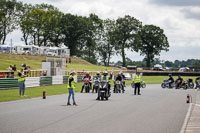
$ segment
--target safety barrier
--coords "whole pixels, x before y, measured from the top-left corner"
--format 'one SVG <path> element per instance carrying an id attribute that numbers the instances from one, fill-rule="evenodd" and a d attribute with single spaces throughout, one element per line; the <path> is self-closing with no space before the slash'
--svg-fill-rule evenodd
<path id="1" fill-rule="evenodd" d="M 75 81 L 79 82 L 82 82 L 84 77 L 85 76 L 77 76 L 77 80 Z"/>
<path id="2" fill-rule="evenodd" d="M 68 80 L 69 76 L 63 76 L 63 84 L 67 84 L 68 82 Z"/>
<path id="3" fill-rule="evenodd" d="M 40 86 L 40 77 L 27 77 L 25 82 L 25 86 L 28 87 L 35 87 Z"/>
<path id="4" fill-rule="evenodd" d="M 0 89 L 3 89 L 14 88 L 18 87 L 18 79 L 16 78 L 1 78 L 0 81 Z"/>
<path id="5" fill-rule="evenodd" d="M 45 75 L 47 72 L 47 70 L 24 70 L 24 74 L 28 77 L 36 77 L 45 76 Z M 18 71 L 13 72 L 15 71 L 10 71 L 6 70 L 4 71 L 0 71 L 0 78 L 11 78 L 18 77 Z"/>
<path id="6" fill-rule="evenodd" d="M 48 76 L 41 76 L 40 79 L 40 83 L 41 87 L 43 85 L 52 85 L 52 77 Z"/>
<path id="7" fill-rule="evenodd" d="M 53 85 L 58 84 L 63 84 L 63 76 L 53 76 L 52 79 L 52 83 Z"/>

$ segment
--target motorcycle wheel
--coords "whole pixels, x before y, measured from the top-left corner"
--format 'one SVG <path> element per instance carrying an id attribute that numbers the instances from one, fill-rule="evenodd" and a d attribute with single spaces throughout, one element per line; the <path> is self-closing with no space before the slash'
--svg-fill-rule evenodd
<path id="1" fill-rule="evenodd" d="M 183 88 L 186 90 L 187 90 L 188 86 L 186 85 L 185 84 Z"/>
<path id="2" fill-rule="evenodd" d="M 131 85 L 132 88 L 135 88 L 135 86 L 133 82 Z"/>
<path id="3" fill-rule="evenodd" d="M 146 88 L 146 84 L 144 84 L 146 83 L 142 84 L 142 88 Z"/>
<path id="4" fill-rule="evenodd" d="M 192 90 L 194 87 L 194 83 L 190 83 L 189 85 Z"/>
<path id="5" fill-rule="evenodd" d="M 163 88 L 165 88 L 166 87 L 164 83 L 162 83 L 161 86 Z"/>

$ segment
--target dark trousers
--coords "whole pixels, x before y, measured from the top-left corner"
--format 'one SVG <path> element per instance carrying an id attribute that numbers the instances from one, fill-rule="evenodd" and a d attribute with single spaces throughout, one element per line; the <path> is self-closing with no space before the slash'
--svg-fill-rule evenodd
<path id="1" fill-rule="evenodd" d="M 136 95 L 137 90 L 138 92 L 138 96 L 140 93 L 140 83 L 135 83 L 134 95 L 135 94 Z"/>

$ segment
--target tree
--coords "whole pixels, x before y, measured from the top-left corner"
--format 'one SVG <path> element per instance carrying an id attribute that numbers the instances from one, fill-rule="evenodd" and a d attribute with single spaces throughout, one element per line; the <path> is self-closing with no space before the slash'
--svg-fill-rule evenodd
<path id="1" fill-rule="evenodd" d="M 37 45 L 40 46 L 48 46 L 46 45 L 58 46 L 59 42 L 60 43 L 62 42 L 58 39 L 61 35 L 60 26 L 60 22 L 62 15 L 62 13 L 58 11 L 59 10 L 51 5 L 43 4 L 40 5 L 36 5 L 32 7 L 31 5 L 24 5 L 23 11 L 22 9 L 23 14 L 21 17 L 21 21 L 20 26 L 23 33 L 23 40 L 24 40 L 26 45 L 31 44 Z M 28 40 L 29 38 L 30 42 L 28 44 Z"/>
<path id="2" fill-rule="evenodd" d="M 61 20 L 61 28 L 63 39 L 64 44 L 69 47 L 70 51 L 70 55 L 75 55 L 80 56 L 82 55 L 81 51 L 85 45 L 85 37 L 87 33 L 86 34 L 87 27 L 87 23 L 88 23 L 86 18 L 84 17 L 79 16 L 70 14 L 64 14 Z"/>
<path id="3" fill-rule="evenodd" d="M 112 56 L 115 52 L 115 44 L 116 42 L 114 38 L 115 22 L 116 21 L 108 19 L 103 21 L 103 28 L 100 32 L 100 38 L 99 38 L 97 46 L 97 50 L 101 60 L 103 61 L 104 65 L 105 66 L 109 66 L 110 62 L 111 55 Z"/>
<path id="4" fill-rule="evenodd" d="M 145 55 L 146 62 L 146 66 L 149 67 L 151 66 L 151 63 L 156 55 L 158 55 L 159 56 L 161 51 L 164 50 L 164 51 L 168 51 L 169 45 L 166 35 L 164 34 L 164 30 L 159 27 L 152 25 L 145 25 L 144 27 L 143 25 L 141 32 L 140 31 L 140 36 L 142 41 L 142 45 L 138 45 L 138 49 L 139 49 L 141 55 Z"/>
<path id="5" fill-rule="evenodd" d="M 165 66 L 169 67 L 173 67 L 173 62 L 169 61 L 165 61 Z"/>
<path id="6" fill-rule="evenodd" d="M 29 45 L 29 42 L 28 41 L 30 37 L 31 33 L 32 26 L 30 21 L 27 15 L 33 8 L 34 7 L 30 4 L 24 4 L 20 10 L 21 14 L 20 15 L 20 28 L 23 34 L 22 38 L 20 39 L 25 42 L 26 45 Z"/>
<path id="7" fill-rule="evenodd" d="M 125 49 L 136 50 L 136 46 L 137 46 L 141 43 L 140 39 L 138 35 L 138 33 L 141 29 L 142 27 L 142 23 L 140 21 L 133 17 L 129 16 L 125 16 L 124 18 L 118 18 L 116 22 L 115 39 L 117 42 L 116 46 L 115 44 L 115 49 L 117 50 L 117 54 L 118 53 L 122 56 L 123 66 L 126 66 L 126 62 L 125 58 L 126 54 L 125 53 Z"/>
<path id="8" fill-rule="evenodd" d="M 102 25 L 102 21 L 98 16 L 94 14 L 90 14 L 88 18 L 86 18 L 87 20 L 87 28 L 85 32 L 85 45 L 84 49 L 86 54 L 85 53 L 86 58 L 85 59 L 90 62 L 96 64 L 97 60 L 96 59 L 95 53 L 96 49 L 96 41 L 97 41 L 99 37 L 99 33 L 101 30 L 103 26 Z"/>
<path id="9" fill-rule="evenodd" d="M 20 8 L 22 3 L 20 2 L 16 2 L 16 0 L 1 0 L 0 3 L 0 43 L 4 44 L 6 39 L 6 36 L 14 30 L 18 28 L 17 27 L 19 22 L 18 16 L 19 12 L 19 8 Z"/>

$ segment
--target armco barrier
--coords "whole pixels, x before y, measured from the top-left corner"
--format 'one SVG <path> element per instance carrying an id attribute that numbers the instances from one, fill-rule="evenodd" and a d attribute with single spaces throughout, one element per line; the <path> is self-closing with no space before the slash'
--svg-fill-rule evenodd
<path id="1" fill-rule="evenodd" d="M 52 77 L 48 76 L 41 76 L 40 79 L 40 83 L 41 87 L 43 85 L 52 85 Z"/>
<path id="2" fill-rule="evenodd" d="M 63 76 L 63 84 L 67 84 L 68 82 L 68 80 L 69 76 Z"/>
<path id="3" fill-rule="evenodd" d="M 25 86 L 28 87 L 35 87 L 40 86 L 40 77 L 26 77 Z"/>
<path id="4" fill-rule="evenodd" d="M 63 84 L 63 76 L 53 76 L 52 78 L 52 82 L 53 86 L 55 84 Z"/>
<path id="5" fill-rule="evenodd" d="M 77 82 L 82 82 L 83 81 L 83 77 L 85 76 L 77 76 Z"/>
<path id="6" fill-rule="evenodd" d="M 18 86 L 18 79 L 16 78 L 1 78 L 0 81 L 0 89 L 4 89 L 17 88 Z"/>

